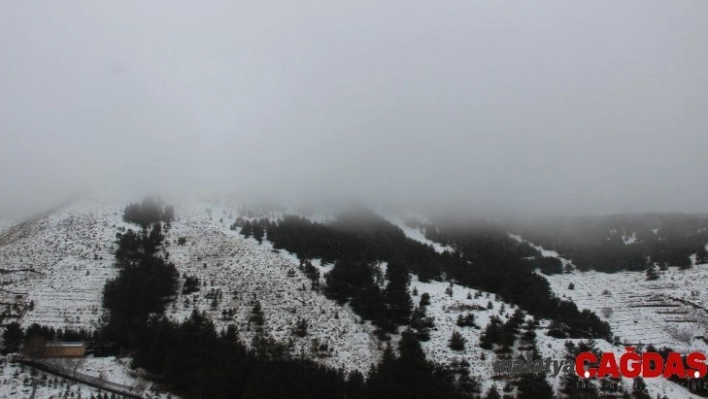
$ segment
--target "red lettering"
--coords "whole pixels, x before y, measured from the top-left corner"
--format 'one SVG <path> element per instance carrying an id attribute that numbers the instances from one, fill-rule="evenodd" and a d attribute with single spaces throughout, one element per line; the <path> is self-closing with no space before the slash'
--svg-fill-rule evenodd
<path id="1" fill-rule="evenodd" d="M 602 355 L 597 375 L 598 378 L 603 378 L 608 375 L 610 375 L 614 378 L 619 378 L 620 376 L 619 370 L 616 361 L 614 354 L 615 353 L 607 352 Z"/>
<path id="2" fill-rule="evenodd" d="M 680 354 L 675 352 L 673 352 L 668 355 L 666 363 L 663 374 L 664 378 L 669 378 L 674 375 L 683 378 L 686 376 L 682 358 Z"/>
<path id="3" fill-rule="evenodd" d="M 659 353 L 653 352 L 647 352 L 642 355 L 642 374 L 644 378 L 653 378 L 661 376 L 663 371 L 663 359 Z"/>
<path id="4" fill-rule="evenodd" d="M 634 348 L 630 347 L 626 347 L 627 352 L 622 355 L 620 359 L 620 370 L 623 376 L 629 378 L 635 378 L 639 376 L 642 370 L 641 355 L 634 352 Z M 630 365 L 633 366 L 630 369 Z"/>
<path id="5" fill-rule="evenodd" d="M 597 372 L 595 368 L 591 368 L 585 369 L 585 362 L 592 363 L 598 362 L 596 356 L 591 352 L 582 352 L 578 354 L 575 360 L 575 370 L 577 375 L 583 378 L 589 378 L 595 376 Z"/>
<path id="6" fill-rule="evenodd" d="M 687 377 L 692 378 L 701 378 L 705 376 L 708 372 L 708 368 L 706 364 L 706 355 L 700 352 L 691 352 L 687 357 L 686 362 L 690 370 L 687 370 Z M 699 373 L 696 375 L 695 373 Z"/>

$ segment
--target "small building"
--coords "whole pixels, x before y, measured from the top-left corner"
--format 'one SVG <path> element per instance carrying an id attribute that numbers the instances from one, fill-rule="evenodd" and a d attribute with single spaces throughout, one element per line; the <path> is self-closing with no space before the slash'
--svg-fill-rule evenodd
<path id="1" fill-rule="evenodd" d="M 82 342 L 48 342 L 46 345 L 43 356 L 45 358 L 67 358 L 84 357 L 86 354 L 86 345 Z"/>

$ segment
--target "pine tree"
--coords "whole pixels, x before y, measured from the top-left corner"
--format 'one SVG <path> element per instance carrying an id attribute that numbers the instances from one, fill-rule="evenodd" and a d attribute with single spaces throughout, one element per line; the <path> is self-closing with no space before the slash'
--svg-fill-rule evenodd
<path id="1" fill-rule="evenodd" d="M 644 382 L 642 377 L 638 377 L 634 379 L 632 395 L 632 398 L 637 399 L 651 399 L 645 382 Z"/>
<path id="2" fill-rule="evenodd" d="M 384 293 L 386 300 L 387 309 L 389 321 L 394 324 L 404 325 L 409 323 L 412 311 L 413 304 L 409 294 L 409 290 L 410 276 L 406 267 L 397 262 L 390 262 L 386 271 L 386 276 L 389 281 L 387 285 Z"/>
<path id="3" fill-rule="evenodd" d="M 518 390 L 517 399 L 552 399 L 554 395 L 553 389 L 548 383 L 545 378 L 544 374 L 523 374 L 517 384 Z"/>
<path id="4" fill-rule="evenodd" d="M 259 244 L 262 243 L 265 232 L 263 225 L 263 224 L 258 221 L 254 221 L 252 227 L 253 237 L 257 240 Z"/>
<path id="5" fill-rule="evenodd" d="M 502 330 L 502 323 L 500 319 L 496 316 L 492 316 L 489 323 L 486 327 L 483 333 L 480 338 L 480 347 L 487 349 L 493 349 L 494 344 L 497 344 L 501 342 Z"/>
<path id="6" fill-rule="evenodd" d="M 501 396 L 497 389 L 496 385 L 493 384 L 489 389 L 486 394 L 484 398 L 487 399 L 501 399 Z"/>
<path id="7" fill-rule="evenodd" d="M 241 234 L 246 238 L 250 238 L 253 234 L 253 226 L 251 222 L 249 221 L 245 221 L 241 229 L 240 234 Z"/>
<path id="8" fill-rule="evenodd" d="M 449 344 L 450 349 L 457 351 L 461 351 L 465 349 L 466 339 L 457 331 L 453 331 L 452 335 L 450 339 Z"/>

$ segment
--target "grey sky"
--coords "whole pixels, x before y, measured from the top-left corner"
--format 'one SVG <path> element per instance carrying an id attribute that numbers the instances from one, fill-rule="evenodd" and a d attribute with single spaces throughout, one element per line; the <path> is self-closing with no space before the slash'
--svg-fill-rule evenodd
<path id="1" fill-rule="evenodd" d="M 708 211 L 708 1 L 397 1 L 259 1 L 247 2 L 221 1 L 0 1 L 0 202 L 7 206 L 53 200 L 87 187 L 141 190 L 158 180 L 158 190 L 253 191 L 278 195 L 330 193 L 387 199 L 461 201 L 476 209 L 507 209 L 519 212 L 580 213 L 640 211 Z"/>

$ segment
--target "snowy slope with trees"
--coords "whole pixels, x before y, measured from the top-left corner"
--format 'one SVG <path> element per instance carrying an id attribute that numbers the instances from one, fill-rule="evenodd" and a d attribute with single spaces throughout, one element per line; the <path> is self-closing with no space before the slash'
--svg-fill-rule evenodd
<path id="1" fill-rule="evenodd" d="M 210 317 L 218 332 L 234 325 L 240 341 L 251 347 L 255 338 L 264 336 L 284 345 L 292 355 L 308 358 L 335 369 L 366 373 L 382 359 L 388 346 L 396 350 L 406 325 L 387 326 L 393 331 L 381 339 L 380 321 L 365 319 L 356 303 L 340 302 L 327 293 L 328 274 L 338 266 L 313 256 L 304 264 L 295 254 L 277 246 L 266 233 L 257 233 L 256 220 L 262 216 L 224 200 L 177 204 L 174 219 L 164 227 L 163 255 L 173 262 L 179 275 L 176 295 L 170 298 L 165 310 L 167 319 L 183 324 L 196 310 Z M 141 228 L 122 219 L 127 202 L 87 199 L 74 202 L 52 212 L 0 231 L 0 256 L 3 297 L 17 301 L 5 316 L 5 323 L 19 321 L 23 329 L 34 323 L 58 329 L 96 330 L 103 320 L 103 286 L 119 272 L 115 266 L 116 233 Z M 410 326 L 420 339 L 425 357 L 455 371 L 456 375 L 475 377 L 476 392 L 484 393 L 493 388 L 518 393 L 526 390 L 516 378 L 492 377 L 492 362 L 496 359 L 516 356 L 534 347 L 544 356 L 559 358 L 566 356 L 565 339 L 548 336 L 551 320 L 534 318 L 514 304 L 501 300 L 497 294 L 463 286 L 459 283 L 420 277 L 413 273 L 407 286 L 412 312 Z M 589 308 L 608 321 L 621 342 L 658 343 L 680 349 L 701 347 L 695 337 L 705 332 L 705 291 L 699 289 L 708 279 L 705 265 L 689 269 L 660 271 L 659 280 L 645 281 L 644 274 L 625 272 L 611 275 L 595 272 L 543 275 L 560 298 L 571 299 L 581 309 Z M 134 383 L 127 361 L 116 362 L 114 358 L 89 358 L 86 362 L 108 378 Z M 440 244 L 429 239 L 422 228 L 408 225 L 401 218 L 385 217 L 409 239 L 430 246 L 438 253 L 454 251 L 450 243 Z M 675 384 L 646 381 L 651 396 L 686 397 L 685 389 Z M 391 285 L 389 265 L 386 261 L 374 264 L 380 276 L 374 283 L 387 296 Z M 563 389 L 563 376 L 545 378 L 557 392 Z M 596 339 L 598 348 L 621 350 L 603 339 Z M 253 221 L 248 237 L 244 237 L 244 221 Z M 556 253 L 536 247 L 544 257 L 558 257 Z M 321 215 L 310 220 L 323 223 L 334 217 Z M 284 214 L 270 213 L 269 220 L 278 221 Z M 562 258 L 562 265 L 570 265 L 570 261 Z M 679 324 L 670 318 L 683 318 Z M 632 382 L 624 382 L 628 391 Z"/>

